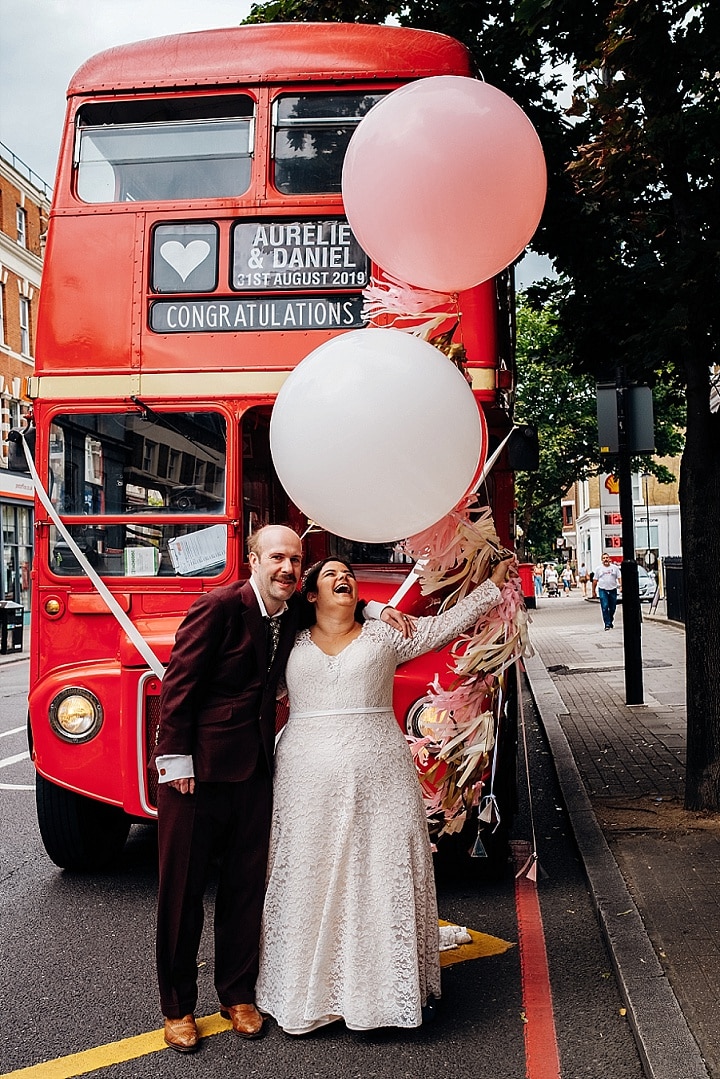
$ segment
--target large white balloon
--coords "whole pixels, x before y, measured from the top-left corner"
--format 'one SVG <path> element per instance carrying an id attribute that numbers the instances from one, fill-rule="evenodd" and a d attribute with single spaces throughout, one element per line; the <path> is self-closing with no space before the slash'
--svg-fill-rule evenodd
<path id="1" fill-rule="evenodd" d="M 487 440 L 484 418 L 464 377 L 446 356 L 429 343 L 397 330 L 372 328 L 348 332 L 330 340 L 309 354 L 288 377 L 277 397 L 271 418 L 270 443 L 275 469 L 289 497 L 308 517 L 330 532 L 361 542 L 390 542 L 412 535 L 439 521 L 465 495 L 485 455 Z"/>

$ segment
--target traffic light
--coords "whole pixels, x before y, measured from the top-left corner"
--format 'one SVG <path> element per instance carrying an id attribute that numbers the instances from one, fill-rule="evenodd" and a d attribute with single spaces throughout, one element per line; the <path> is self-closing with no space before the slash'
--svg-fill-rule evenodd
<path id="1" fill-rule="evenodd" d="M 508 440 L 507 447 L 507 455 L 508 465 L 511 471 L 536 471 L 539 467 L 539 443 L 537 427 L 533 424 L 525 424 L 514 427 Z"/>

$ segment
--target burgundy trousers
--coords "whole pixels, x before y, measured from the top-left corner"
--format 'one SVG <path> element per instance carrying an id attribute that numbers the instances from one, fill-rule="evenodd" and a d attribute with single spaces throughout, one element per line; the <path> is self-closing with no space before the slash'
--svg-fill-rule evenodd
<path id="1" fill-rule="evenodd" d="M 260 930 L 265 887 L 272 800 L 272 779 L 263 758 L 248 780 L 230 783 L 196 783 L 194 795 L 184 795 L 163 783 L 158 788 L 159 889 L 158 894 L 156 953 L 162 1015 L 177 1019 L 195 1011 L 197 1000 L 197 960 L 204 920 L 204 897 L 211 874 L 217 870 L 218 878 L 214 915 L 215 985 L 220 1003 L 225 1006 L 254 1002 L 254 990 L 258 971 Z"/>

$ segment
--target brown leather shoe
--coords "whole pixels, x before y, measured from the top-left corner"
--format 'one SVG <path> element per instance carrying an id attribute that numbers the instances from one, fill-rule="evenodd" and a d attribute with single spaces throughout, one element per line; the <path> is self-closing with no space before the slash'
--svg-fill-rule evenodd
<path id="1" fill-rule="evenodd" d="M 199 1035 L 193 1014 L 189 1014 L 179 1019 L 169 1018 L 164 1018 L 164 1040 L 169 1047 L 179 1052 L 188 1053 L 195 1051 L 199 1044 Z"/>
<path id="2" fill-rule="evenodd" d="M 223 1018 L 232 1020 L 233 1032 L 247 1039 L 255 1039 L 261 1037 L 264 1032 L 263 1017 L 254 1004 L 239 1004 L 220 1008 L 220 1013 Z"/>

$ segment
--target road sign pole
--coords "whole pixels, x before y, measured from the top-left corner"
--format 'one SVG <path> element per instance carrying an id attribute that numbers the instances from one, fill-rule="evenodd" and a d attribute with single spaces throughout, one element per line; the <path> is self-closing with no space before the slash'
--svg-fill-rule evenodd
<path id="1" fill-rule="evenodd" d="M 641 632 L 641 612 L 637 563 L 635 559 L 634 516 L 632 488 L 629 391 L 623 367 L 617 369 L 616 376 L 619 498 L 622 527 L 623 561 L 621 566 L 623 611 L 623 629 L 626 705 L 644 704 Z"/>

